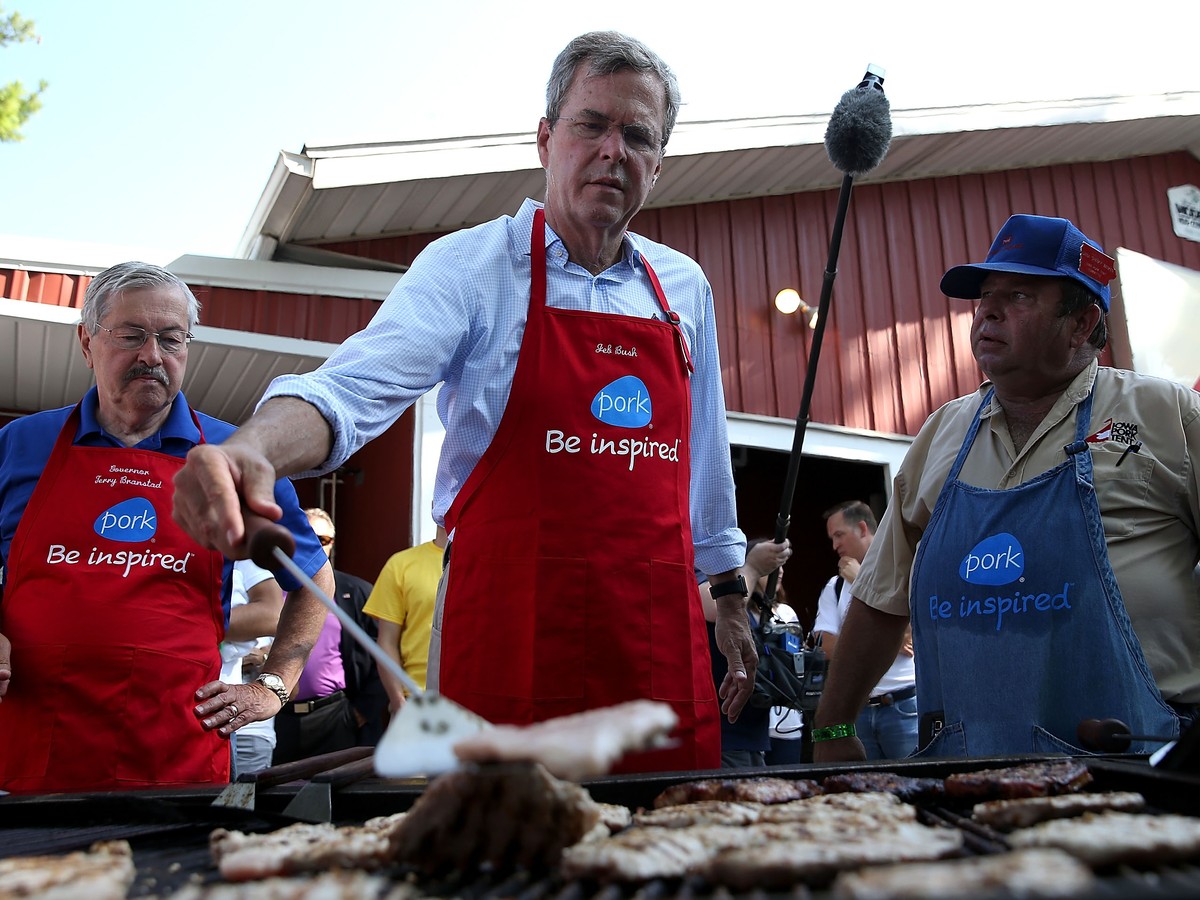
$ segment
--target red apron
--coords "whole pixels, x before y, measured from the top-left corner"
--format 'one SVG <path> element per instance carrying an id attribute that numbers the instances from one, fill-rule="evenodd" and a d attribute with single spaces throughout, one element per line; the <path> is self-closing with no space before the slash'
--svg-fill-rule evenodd
<path id="1" fill-rule="evenodd" d="M 668 771 L 718 767 L 720 760 L 719 720 L 705 624 L 695 578 L 689 512 L 690 357 L 678 326 L 655 319 L 550 308 L 546 303 L 544 212 L 537 210 L 531 236 L 531 302 L 509 399 L 495 437 L 447 512 L 446 525 L 455 532 L 443 611 L 439 685 L 441 692 L 495 723 L 523 724 L 638 698 L 669 701 L 681 719 L 674 748 L 626 758 L 621 771 Z M 678 322 L 647 262 L 653 292 L 671 322 Z"/>
<path id="2" fill-rule="evenodd" d="M 153 451 L 72 445 L 80 416 L 78 405 L 65 423 L 13 538 L 8 563 L 9 578 L 0 610 L 0 631 L 12 641 L 12 684 L 0 708 L 0 787 L 15 793 L 70 792 L 228 782 L 230 745 L 215 734 L 205 732 L 193 713 L 195 688 L 220 676 L 218 645 L 225 631 L 220 595 L 223 556 L 198 547 L 171 519 L 172 479 L 185 460 Z"/>

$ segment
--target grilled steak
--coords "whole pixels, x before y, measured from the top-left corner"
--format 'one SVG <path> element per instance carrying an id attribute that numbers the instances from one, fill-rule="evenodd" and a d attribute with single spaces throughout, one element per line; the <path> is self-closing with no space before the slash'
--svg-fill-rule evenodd
<path id="1" fill-rule="evenodd" d="M 1200 819 L 1186 816 L 1164 814 L 1154 816 L 1110 811 L 1101 813 L 1086 813 L 1079 818 L 1048 821 L 1029 828 L 1016 831 L 1007 837 L 1013 848 L 1041 847 L 1057 847 L 1095 867 L 1119 863 L 1158 865 L 1200 856 Z"/>
<path id="2" fill-rule="evenodd" d="M 552 777 L 540 764 L 510 763 L 467 767 L 437 777 L 414 804 L 403 822 L 391 832 L 389 855 L 392 861 L 408 864 L 428 874 L 468 872 L 484 866 L 498 872 L 518 867 L 539 871 L 557 865 L 563 849 L 579 841 L 601 821 L 601 810 L 581 786 Z"/>
<path id="3" fill-rule="evenodd" d="M 1050 796 L 1077 792 L 1093 780 L 1085 764 L 1073 759 L 1042 761 L 1009 768 L 985 769 L 974 772 L 954 774 L 944 779 L 946 797 L 958 799 L 984 800 Z"/>
<path id="4" fill-rule="evenodd" d="M 838 819 L 844 817 L 848 819 L 851 814 L 862 814 L 870 817 L 880 823 L 894 821 L 916 821 L 916 809 L 890 793 L 871 793 L 847 794 L 827 794 L 783 804 L 763 807 L 759 816 L 758 822 L 806 822 L 826 818 Z"/>
<path id="5" fill-rule="evenodd" d="M 888 772 L 850 772 L 828 776 L 821 782 L 825 793 L 860 792 L 884 792 L 892 794 L 908 802 L 935 801 L 943 797 L 945 789 L 943 780 L 939 778 L 915 778 Z"/>
<path id="6" fill-rule="evenodd" d="M 374 819 L 362 826 L 297 823 L 266 834 L 246 833 L 218 828 L 211 833 L 209 840 L 210 851 L 221 875 L 228 881 L 237 882 L 326 870 L 337 867 L 371 870 L 380 868 L 388 857 L 391 833 L 407 815 L 402 813 L 395 816 Z"/>
<path id="7" fill-rule="evenodd" d="M 915 900 L 919 898 L 942 898 L 949 900 L 978 895 L 1031 898 L 1059 898 L 1088 896 L 1097 889 L 1098 882 L 1089 868 L 1068 854 L 1055 850 L 1024 850 L 1006 854 L 931 862 L 879 866 L 839 875 L 833 886 L 832 895 L 840 900 Z"/>
<path id="8" fill-rule="evenodd" d="M 751 777 L 742 779 L 710 779 L 686 782 L 671 786 L 656 797 L 653 804 L 657 808 L 706 801 L 750 802 L 768 804 L 781 803 L 813 796 L 822 793 L 821 787 L 814 781 L 802 779 L 795 780 L 770 777 Z"/>
<path id="9" fill-rule="evenodd" d="M 1086 793 L 1007 800 L 988 801 L 974 806 L 972 818 L 984 825 L 1005 830 L 1028 827 L 1046 820 L 1072 817 L 1087 812 L 1097 812 L 1108 810 L 1127 812 L 1141 812 L 1146 807 L 1145 798 L 1138 792 L 1110 792 L 1106 793 Z"/>
<path id="10" fill-rule="evenodd" d="M 915 823 L 889 823 L 886 828 L 854 833 L 846 832 L 824 840 L 786 840 L 722 850 L 695 870 L 710 883 L 736 890 L 787 888 L 800 881 L 819 883 L 827 881 L 841 871 L 874 864 L 937 859 L 952 855 L 961 849 L 963 841 L 961 832 L 947 828 L 931 828 Z"/>
<path id="11" fill-rule="evenodd" d="M 717 800 L 705 800 L 638 812 L 633 815 L 633 823 L 640 826 L 655 826 L 669 828 L 680 828 L 698 825 L 745 825 L 758 820 L 764 805 L 755 803 L 739 803 Z"/>
<path id="12" fill-rule="evenodd" d="M 96 842 L 87 850 L 61 855 L 14 857 L 0 860 L 0 897 L 7 898 L 37 897 L 43 900 L 72 900 L 83 897 L 93 900 L 123 900 L 136 875 L 130 843 L 123 841 Z"/>
<path id="13" fill-rule="evenodd" d="M 740 846 L 755 838 L 748 828 L 724 825 L 697 825 L 686 828 L 633 827 L 614 835 L 608 839 L 577 844 L 563 851 L 561 866 L 562 874 L 569 879 L 595 879 L 605 881 L 638 882 L 661 878 L 682 877 L 722 848 Z"/>
<path id="14" fill-rule="evenodd" d="M 312 876 L 274 877 L 259 881 L 232 884 L 188 885 L 171 895 L 169 900 L 343 900 L 415 900 L 422 895 L 415 886 L 400 882 L 394 882 L 383 876 L 356 870 L 338 870 Z"/>

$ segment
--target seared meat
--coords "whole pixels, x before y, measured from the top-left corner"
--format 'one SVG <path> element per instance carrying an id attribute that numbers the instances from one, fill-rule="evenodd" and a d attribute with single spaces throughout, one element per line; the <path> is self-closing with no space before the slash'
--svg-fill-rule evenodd
<path id="1" fill-rule="evenodd" d="M 1009 768 L 986 769 L 974 772 L 954 774 L 944 780 L 947 797 L 959 799 L 1009 799 L 1047 796 L 1072 793 L 1080 790 L 1093 780 L 1085 764 L 1073 759 L 1042 761 Z"/>
<path id="2" fill-rule="evenodd" d="M 0 898 L 40 898 L 44 900 L 72 900 L 83 897 L 93 900 L 123 900 L 136 875 L 131 848 L 128 841 L 97 841 L 86 851 L 78 851 L 63 855 L 12 857 L 0 861 Z"/>
<path id="3" fill-rule="evenodd" d="M 443 775 L 433 781 L 413 805 L 404 821 L 390 833 L 389 859 L 410 865 L 428 874 L 471 871 L 484 866 L 502 872 L 517 867 L 540 871 L 557 865 L 563 849 L 579 841 L 601 821 L 601 809 L 581 786 L 552 777 L 540 764 L 512 763 L 466 767 Z"/>
<path id="4" fill-rule="evenodd" d="M 822 781 L 822 786 L 826 793 L 856 792 L 884 792 L 893 794 L 907 802 L 935 801 L 941 798 L 945 793 L 944 783 L 941 778 L 915 778 L 888 772 L 849 772 L 841 774 L 828 776 Z"/>

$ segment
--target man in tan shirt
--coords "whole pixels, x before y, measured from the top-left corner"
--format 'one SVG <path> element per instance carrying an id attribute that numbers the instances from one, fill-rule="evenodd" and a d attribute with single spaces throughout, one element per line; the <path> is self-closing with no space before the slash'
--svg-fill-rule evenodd
<path id="1" fill-rule="evenodd" d="M 920 431 L 895 479 L 893 497 L 853 588 L 854 599 L 845 623 L 835 661 L 816 718 L 814 760 L 832 761 L 864 758 L 852 727 L 858 707 L 894 658 L 909 620 L 913 626 L 923 751 L 928 756 L 1044 751 L 1077 752 L 1075 730 L 1081 718 L 1121 718 L 1135 734 L 1175 734 L 1200 702 L 1200 599 L 1192 576 L 1200 551 L 1200 395 L 1178 384 L 1096 364 L 1105 339 L 1113 261 L 1066 219 L 1013 215 L 1001 230 L 984 263 L 951 268 L 941 286 L 948 296 L 979 301 L 971 329 L 972 352 L 988 379 L 975 394 L 952 401 L 933 414 Z M 1132 752 L 1155 746 L 1134 742 Z"/>

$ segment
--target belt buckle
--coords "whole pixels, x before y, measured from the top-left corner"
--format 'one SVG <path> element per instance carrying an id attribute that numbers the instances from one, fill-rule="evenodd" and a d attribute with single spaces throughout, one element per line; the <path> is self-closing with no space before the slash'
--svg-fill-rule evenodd
<path id="1" fill-rule="evenodd" d="M 314 705 L 312 701 L 304 701 L 302 702 L 297 702 L 293 704 L 293 711 L 297 714 L 306 714 L 312 711 Z"/>
<path id="2" fill-rule="evenodd" d="M 894 702 L 892 693 L 889 692 L 874 698 L 870 698 L 869 705 L 880 706 L 891 706 Z"/>

